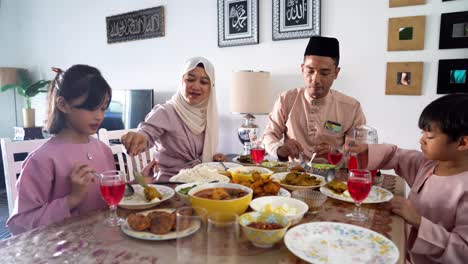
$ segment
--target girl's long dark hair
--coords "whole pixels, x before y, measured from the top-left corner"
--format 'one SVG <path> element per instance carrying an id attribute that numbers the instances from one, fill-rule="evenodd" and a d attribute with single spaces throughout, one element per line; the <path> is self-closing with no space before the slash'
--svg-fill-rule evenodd
<path id="1" fill-rule="evenodd" d="M 98 69 L 87 65 L 74 65 L 64 72 L 58 68 L 52 68 L 56 75 L 49 90 L 48 97 L 48 115 L 46 123 L 46 130 L 52 134 L 57 134 L 65 128 L 66 123 L 65 114 L 56 107 L 58 97 L 63 97 L 66 102 L 69 102 L 82 96 L 86 95 L 86 100 L 80 105 L 75 107 L 80 109 L 84 109 L 92 111 L 96 109 L 107 99 L 107 107 L 111 100 L 112 93 L 111 88 L 103 77 Z"/>

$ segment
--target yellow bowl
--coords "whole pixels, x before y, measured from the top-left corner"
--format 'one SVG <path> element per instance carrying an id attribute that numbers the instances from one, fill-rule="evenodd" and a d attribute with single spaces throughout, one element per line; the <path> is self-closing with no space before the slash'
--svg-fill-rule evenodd
<path id="1" fill-rule="evenodd" d="M 244 166 L 242 167 L 237 167 L 228 169 L 228 170 L 231 174 L 233 181 L 241 182 L 242 181 L 253 181 L 252 173 L 255 171 L 260 172 L 262 178 L 264 179 L 268 179 L 273 173 L 274 172 L 266 168 L 254 166 Z"/>
<path id="2" fill-rule="evenodd" d="M 249 241 L 250 240 L 257 247 L 267 248 L 272 246 L 283 238 L 287 230 L 291 223 L 287 217 L 283 215 L 273 213 L 255 212 L 249 212 L 251 213 L 246 213 L 240 216 L 239 220 L 239 224 L 241 225 L 243 232 Z M 253 228 L 248 226 L 248 225 L 253 222 L 276 223 L 283 227 L 279 229 L 267 230 Z"/>
<path id="3" fill-rule="evenodd" d="M 190 202 L 192 206 L 197 207 L 204 208 L 207 212 L 208 215 L 215 213 L 235 213 L 239 215 L 245 212 L 249 205 L 252 199 L 253 191 L 249 188 L 238 184 L 228 183 L 211 183 L 209 184 L 204 184 L 196 187 L 190 190 L 188 194 Z M 226 188 L 239 189 L 247 192 L 247 194 L 239 198 L 227 200 L 215 200 L 203 198 L 198 197 L 193 195 L 202 190 L 210 189 L 211 188 Z"/>

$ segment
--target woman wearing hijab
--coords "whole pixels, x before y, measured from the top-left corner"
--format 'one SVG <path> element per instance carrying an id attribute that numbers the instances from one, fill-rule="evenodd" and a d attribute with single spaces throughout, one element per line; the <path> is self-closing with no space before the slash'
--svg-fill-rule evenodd
<path id="1" fill-rule="evenodd" d="M 159 162 L 159 178 L 165 180 L 178 173 L 181 169 L 190 168 L 202 162 L 207 162 L 224 157 L 219 154 L 214 156 L 218 142 L 218 119 L 215 88 L 214 67 L 209 61 L 201 57 L 195 57 L 186 61 L 182 72 L 178 90 L 166 104 L 156 105 L 146 117 L 144 122 L 139 124 L 137 132 L 130 132 L 122 136 L 121 140 L 130 155 L 136 155 L 153 146 L 157 147 L 155 159 Z"/>

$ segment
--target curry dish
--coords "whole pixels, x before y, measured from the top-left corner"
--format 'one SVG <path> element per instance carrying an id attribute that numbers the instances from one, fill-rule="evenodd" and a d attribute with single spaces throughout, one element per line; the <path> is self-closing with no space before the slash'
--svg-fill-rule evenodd
<path id="1" fill-rule="evenodd" d="M 253 196 L 254 198 L 264 196 L 272 195 L 274 196 L 278 194 L 280 188 L 280 184 L 270 179 L 266 179 L 262 178 L 260 173 L 258 171 L 254 171 L 252 174 L 253 182 L 251 180 L 239 181 L 234 181 L 232 182 L 237 183 L 250 188 L 253 190 Z"/>
<path id="2" fill-rule="evenodd" d="M 203 190 L 202 190 L 195 193 L 194 196 L 197 197 L 206 199 L 217 200 L 227 200 L 236 199 L 244 196 L 247 195 L 247 192 L 239 189 L 229 188 L 211 188 Z"/>

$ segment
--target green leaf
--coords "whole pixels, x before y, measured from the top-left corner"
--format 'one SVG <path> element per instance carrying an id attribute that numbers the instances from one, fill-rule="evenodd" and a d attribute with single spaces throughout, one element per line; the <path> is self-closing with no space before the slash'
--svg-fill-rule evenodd
<path id="1" fill-rule="evenodd" d="M 25 89 L 25 94 L 30 97 L 33 97 L 39 93 L 41 88 L 42 88 L 50 83 L 50 81 L 42 80 L 41 80 L 29 86 Z"/>
<path id="2" fill-rule="evenodd" d="M 17 85 L 13 84 L 5 84 L 7 85 L 3 85 L 0 89 L 1 89 L 1 92 L 8 91 L 6 90 L 12 89 L 16 89 L 17 87 Z"/>

